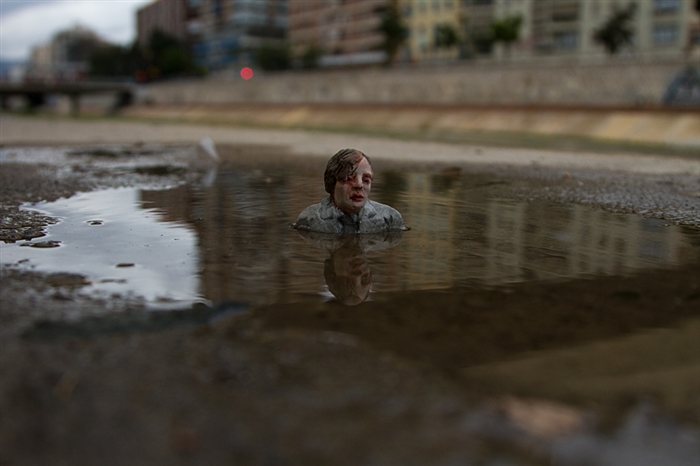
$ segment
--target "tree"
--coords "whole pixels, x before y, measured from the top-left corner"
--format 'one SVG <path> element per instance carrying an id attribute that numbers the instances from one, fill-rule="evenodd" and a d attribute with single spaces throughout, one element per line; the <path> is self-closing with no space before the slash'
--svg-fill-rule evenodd
<path id="1" fill-rule="evenodd" d="M 499 20 L 494 20 L 491 25 L 492 42 L 503 42 L 507 50 L 510 50 L 511 44 L 519 39 L 520 35 L 520 29 L 523 19 L 521 15 L 517 14 L 503 18 Z"/>
<path id="2" fill-rule="evenodd" d="M 194 67 L 188 49 L 179 39 L 160 30 L 157 29 L 152 32 L 144 55 L 145 59 L 144 68 L 149 70 L 151 77 L 176 75 L 194 71 Z"/>
<path id="3" fill-rule="evenodd" d="M 129 48 L 117 45 L 110 44 L 98 48 L 92 54 L 90 60 L 90 69 L 89 74 L 92 76 L 107 77 L 130 76 L 136 71 L 136 63 L 132 58 Z"/>
<path id="4" fill-rule="evenodd" d="M 85 62 L 89 61 L 91 56 L 95 50 L 99 48 L 101 44 L 98 40 L 91 37 L 74 37 L 67 43 L 66 50 L 66 60 L 69 62 Z"/>
<path id="5" fill-rule="evenodd" d="M 401 47 L 408 37 L 408 28 L 404 25 L 395 2 L 392 2 L 383 8 L 383 15 L 379 30 L 383 34 L 384 38 L 383 48 L 386 54 L 386 58 L 387 64 L 393 64 Z"/>
<path id="6" fill-rule="evenodd" d="M 187 72 L 192 70 L 190 57 L 188 51 L 183 47 L 168 47 L 157 59 L 157 65 L 163 75 L 167 76 Z"/>
<path id="7" fill-rule="evenodd" d="M 78 25 L 77 25 L 71 29 L 62 31 L 56 34 L 52 40 L 52 47 L 63 51 L 61 61 L 69 63 L 84 63 L 89 62 L 91 56 L 94 51 L 105 44 L 92 30 Z"/>
<path id="8" fill-rule="evenodd" d="M 489 33 L 485 32 L 476 32 L 470 35 L 470 39 L 476 53 L 481 54 L 487 55 L 492 53 L 493 46 L 494 42 L 493 35 Z"/>
<path id="9" fill-rule="evenodd" d="M 435 48 L 449 48 L 454 46 L 458 44 L 458 35 L 455 27 L 448 23 L 436 25 L 435 32 Z"/>
<path id="10" fill-rule="evenodd" d="M 310 45 L 305 51 L 301 58 L 301 62 L 302 68 L 307 69 L 313 69 L 318 67 L 320 58 L 323 54 L 323 49 L 315 45 Z"/>
<path id="11" fill-rule="evenodd" d="M 290 49 L 288 44 L 273 44 L 265 43 L 258 49 L 256 58 L 261 68 L 266 71 L 280 71 L 288 69 L 291 67 L 291 56 Z"/>
<path id="12" fill-rule="evenodd" d="M 594 32 L 594 39 L 603 44 L 607 52 L 612 55 L 617 53 L 622 46 L 626 44 L 631 44 L 634 32 L 631 22 L 636 12 L 636 3 L 631 3 L 624 9 L 615 8 L 610 18 L 602 26 Z"/>

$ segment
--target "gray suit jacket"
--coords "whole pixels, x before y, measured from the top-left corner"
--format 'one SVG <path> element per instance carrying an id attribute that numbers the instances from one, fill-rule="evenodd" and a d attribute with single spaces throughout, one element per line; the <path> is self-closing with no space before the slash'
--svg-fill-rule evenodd
<path id="1" fill-rule="evenodd" d="M 293 226 L 300 230 L 324 233 L 343 234 L 376 233 L 391 231 L 402 231 L 407 229 L 399 212 L 391 207 L 374 201 L 368 200 L 360 212 L 350 215 L 344 213 L 334 205 L 329 196 L 319 203 L 310 206 L 303 210 Z"/>

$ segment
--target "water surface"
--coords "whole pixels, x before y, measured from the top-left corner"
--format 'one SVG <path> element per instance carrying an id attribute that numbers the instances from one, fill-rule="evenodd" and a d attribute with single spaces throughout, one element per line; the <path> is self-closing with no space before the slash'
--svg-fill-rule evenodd
<path id="1" fill-rule="evenodd" d="M 68 199 L 30 206 L 60 220 L 48 228 L 46 237 L 0 246 L 2 262 L 20 268 L 85 275 L 90 283 L 82 292 L 108 298 L 130 297 L 160 309 L 188 308 L 201 300 L 212 304 L 205 317 L 250 308 L 232 305 L 231 301 L 259 305 L 252 315 L 268 329 L 307 329 L 333 341 L 364 342 L 374 348 L 445 371 L 472 393 L 483 387 L 488 396 L 509 395 L 466 415 L 459 426 L 465 434 L 495 439 L 510 444 L 529 445 L 558 464 L 693 464 L 700 440 L 697 428 L 683 426 L 655 413 L 653 403 L 675 413 L 691 412 L 697 404 L 698 322 L 696 311 L 687 311 L 697 300 L 697 288 L 656 286 L 654 280 L 693 282 L 694 276 L 680 276 L 698 262 L 698 231 L 635 215 L 615 214 L 580 205 L 516 201 L 506 196 L 509 181 L 452 170 L 445 172 L 405 168 L 377 169 L 371 198 L 398 208 L 411 230 L 400 234 L 340 238 L 301 233 L 289 227 L 300 211 L 324 198 L 321 161 L 315 171 L 306 164 L 248 164 L 221 169 L 210 185 L 183 185 L 170 189 L 119 188 L 80 194 Z M 189 313 L 147 313 L 164 319 L 151 325 L 132 315 L 88 318 L 73 324 L 36 325 L 33 335 L 100 335 L 117 329 L 159 331 Z M 595 430 L 588 407 L 628 410 L 620 423 L 608 433 Z M 579 426 L 541 438 L 531 432 L 541 419 L 551 419 L 552 410 Z M 656 269 L 664 273 L 636 282 L 596 280 L 601 277 L 639 277 Z M 579 402 L 584 407 L 550 406 L 547 399 Z M 191 308 L 192 322 L 202 323 L 200 306 Z M 357 305 L 350 308 L 325 301 Z M 29 247 L 41 243 L 57 247 Z"/>
<path id="2" fill-rule="evenodd" d="M 186 306 L 201 299 L 214 303 L 231 300 L 260 304 L 333 299 L 340 288 L 365 300 L 387 292 L 484 288 L 528 281 L 566 280 L 601 275 L 628 275 L 644 269 L 677 267 L 695 259 L 699 250 L 691 241 L 696 232 L 656 220 L 628 214 L 614 214 L 584 206 L 510 200 L 492 195 L 489 186 L 501 183 L 455 173 L 444 174 L 415 170 L 377 172 L 371 198 L 398 208 L 411 230 L 396 238 L 363 239 L 342 247 L 338 241 L 304 237 L 289 227 L 301 210 L 325 196 L 322 186 L 322 163 L 317 174 L 291 164 L 272 167 L 229 169 L 220 173 L 208 188 L 185 185 L 166 190 L 124 188 L 85 193 L 67 199 L 31 206 L 60 220 L 41 241 L 58 241 L 56 248 L 32 248 L 20 243 L 2 245 L 2 261 L 42 271 L 72 272 L 86 275 L 92 284 L 87 291 L 138 296 L 155 306 Z"/>

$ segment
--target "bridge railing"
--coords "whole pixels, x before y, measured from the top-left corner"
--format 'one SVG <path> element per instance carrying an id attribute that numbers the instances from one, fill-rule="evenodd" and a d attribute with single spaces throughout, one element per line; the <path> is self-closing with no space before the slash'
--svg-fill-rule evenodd
<path id="1" fill-rule="evenodd" d="M 114 104 L 110 110 L 115 111 L 133 103 L 136 91 L 136 84 L 128 82 L 100 81 L 47 82 L 39 82 L 26 81 L 19 83 L 0 82 L 0 97 L 2 108 L 8 109 L 10 97 L 17 96 L 24 97 L 29 108 L 36 108 L 46 104 L 49 95 L 64 95 L 70 99 L 71 113 L 78 116 L 80 110 L 80 100 L 83 95 L 111 93 L 115 95 Z"/>

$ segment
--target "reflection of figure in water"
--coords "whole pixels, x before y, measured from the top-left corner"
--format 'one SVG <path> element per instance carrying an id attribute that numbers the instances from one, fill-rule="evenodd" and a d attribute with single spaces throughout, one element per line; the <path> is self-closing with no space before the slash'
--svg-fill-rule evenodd
<path id="1" fill-rule="evenodd" d="M 294 227 L 300 230 L 327 233 L 342 234 L 373 233 L 406 230 L 403 220 L 399 212 L 391 207 L 368 199 L 371 187 L 373 174 L 370 161 L 366 155 L 356 149 L 343 149 L 335 154 L 328 162 L 324 175 L 325 190 L 330 195 L 320 203 L 307 207 L 298 217 Z"/>
<path id="2" fill-rule="evenodd" d="M 312 232 L 298 231 L 301 237 L 314 246 L 329 252 L 331 256 L 324 261 L 324 275 L 328 289 L 340 303 L 347 305 L 356 305 L 362 303 L 369 297 L 371 284 L 371 273 L 369 263 L 366 256 L 367 251 L 387 249 L 400 244 L 403 232 L 397 231 L 376 234 L 345 236 L 321 234 Z"/>
<path id="3" fill-rule="evenodd" d="M 348 305 L 355 305 L 365 301 L 369 296 L 371 284 L 371 271 L 364 251 L 355 244 L 350 243 L 332 252 L 330 257 L 324 262 L 324 275 L 329 291 L 342 303 Z"/>

